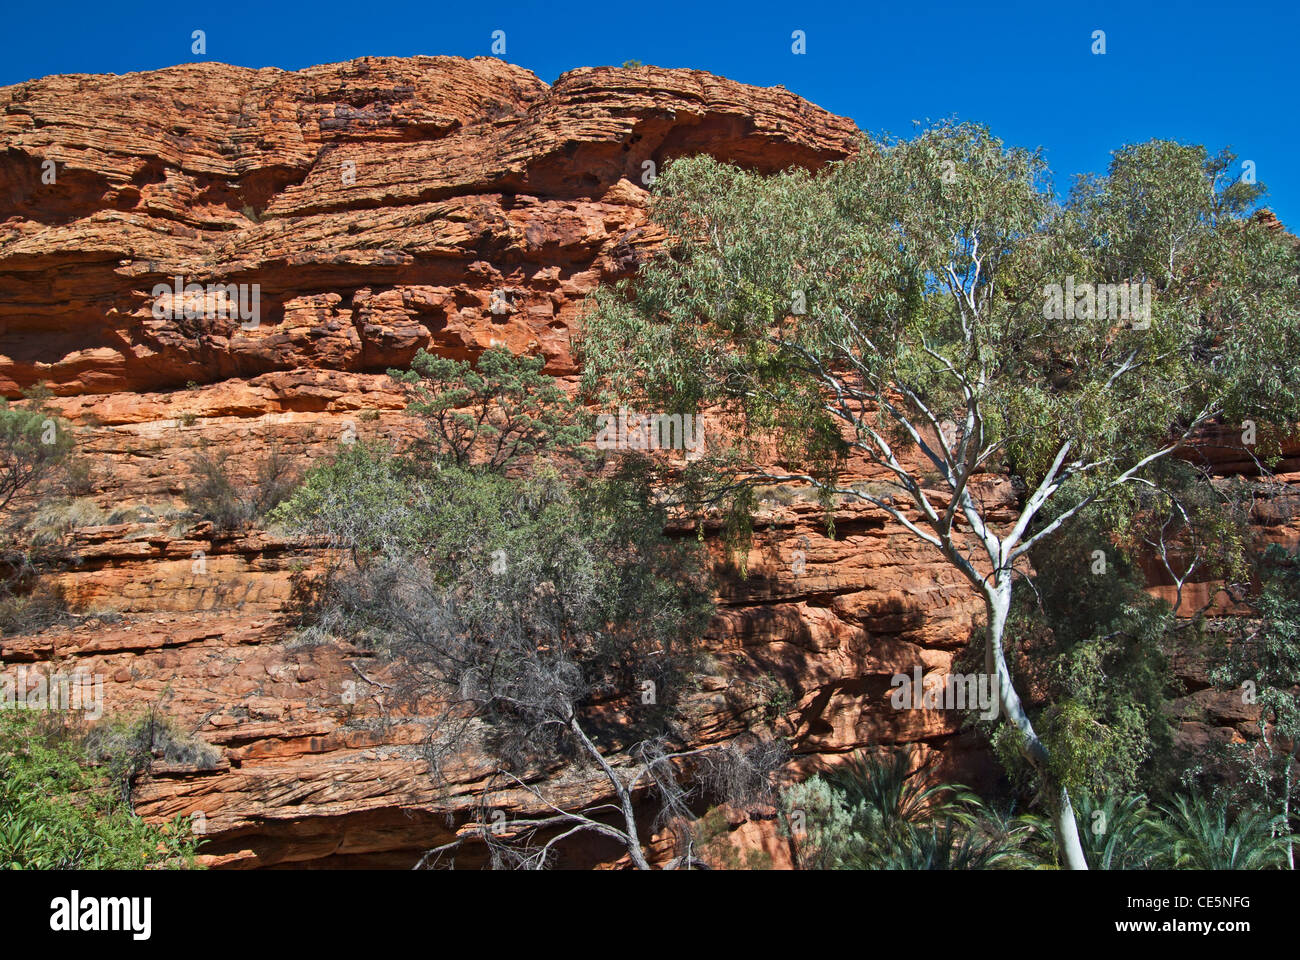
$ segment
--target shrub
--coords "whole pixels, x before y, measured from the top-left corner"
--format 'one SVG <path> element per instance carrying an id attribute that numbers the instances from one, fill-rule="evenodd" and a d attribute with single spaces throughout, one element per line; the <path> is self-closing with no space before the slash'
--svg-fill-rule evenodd
<path id="1" fill-rule="evenodd" d="M 92 500 L 85 498 L 69 499 L 61 498 L 46 501 L 37 508 L 26 524 L 26 532 L 33 545 L 46 545 L 55 543 L 71 531 L 109 522 L 109 515 Z"/>
<path id="2" fill-rule="evenodd" d="M 436 777 L 445 758 L 469 746 L 492 757 L 498 767 L 483 794 L 485 811 L 496 788 L 525 789 L 554 814 L 543 818 L 509 820 L 499 832 L 481 823 L 478 832 L 496 862 L 539 867 L 550 862 L 554 842 L 544 831 L 594 831 L 623 844 L 636 867 L 647 868 L 633 797 L 655 796 L 660 811 L 656 824 L 677 830 L 684 864 L 693 864 L 690 798 L 696 790 L 754 795 L 782 753 L 760 744 L 748 750 L 682 747 L 679 709 L 712 607 L 712 589 L 698 542 L 665 536 L 667 516 L 636 460 L 608 473 L 585 472 L 580 443 L 592 436 L 589 423 L 552 379 L 541 374 L 542 361 L 493 348 L 472 365 L 419 353 L 409 373 L 390 372 L 412 388 L 411 411 L 424 420 L 425 434 L 406 451 L 361 441 L 341 448 L 334 460 L 310 472 L 301 488 L 274 512 L 273 519 L 327 542 L 340 560 L 322 588 L 315 624 L 373 648 L 399 664 L 397 691 L 442 702 L 425 748 Z M 615 800 L 587 810 L 565 810 L 535 773 L 560 769 L 576 774 L 586 768 L 607 778 Z"/>
<path id="3" fill-rule="evenodd" d="M 1081 838 L 1090 868 L 1106 870 L 1151 869 L 1161 857 L 1159 819 L 1148 807 L 1144 796 L 1108 796 L 1099 802 L 1087 794 L 1081 794 L 1076 809 Z"/>
<path id="4" fill-rule="evenodd" d="M 334 573 L 319 618 L 342 634 L 412 665 L 406 677 L 418 688 L 438 690 L 479 717 L 493 730 L 496 752 L 512 764 L 555 750 L 553 719 L 588 711 L 601 699 L 639 694 L 643 684 L 653 684 L 654 698 L 627 717 L 623 735 L 645 734 L 657 727 L 685 687 L 681 674 L 712 609 L 695 545 L 663 537 L 663 521 L 644 500 L 646 492 L 612 481 L 578 486 L 539 466 L 532 477 L 518 478 L 448 464 L 426 476 L 411 476 L 411 467 L 379 447 L 356 443 L 309 477 L 300 492 L 273 515 L 293 527 L 322 536 L 346 552 L 347 562 Z"/>
<path id="5" fill-rule="evenodd" d="M 58 479 L 73 445 L 71 434 L 64 423 L 51 411 L 40 405 L 27 408 L 10 407 L 7 401 L 0 399 L 0 594 L 7 596 L 28 587 L 35 559 L 20 540 L 24 529 Z M 36 397 L 43 402 L 45 394 L 37 392 Z"/>
<path id="6" fill-rule="evenodd" d="M 17 593 L 7 589 L 0 593 L 0 636 L 33 634 L 71 618 L 67 602 L 61 587 L 38 583 L 29 593 Z"/>
<path id="7" fill-rule="evenodd" d="M 390 370 L 388 374 L 409 387 L 413 398 L 408 410 L 422 419 L 426 430 L 425 448 L 429 455 L 459 466 L 476 465 L 499 471 L 523 458 L 554 451 L 576 456 L 580 444 L 592 437 L 592 419 L 581 407 L 569 399 L 552 378 L 541 373 L 546 361 L 540 357 L 514 356 L 505 348 L 494 347 L 484 352 L 475 365 L 418 351 L 409 371 Z"/>
<path id="8" fill-rule="evenodd" d="M 65 424 L 43 406 L 28 408 L 11 407 L 6 400 L 0 398 L 0 514 L 11 512 L 41 490 L 45 482 L 52 479 L 72 449 L 73 440 Z"/>
<path id="9" fill-rule="evenodd" d="M 109 784 L 116 785 L 124 802 L 129 803 L 135 778 L 150 770 L 154 761 L 159 759 L 168 763 L 195 766 L 201 769 L 213 769 L 220 757 L 219 751 L 209 745 L 177 731 L 169 720 L 155 707 L 151 707 L 139 718 L 122 718 L 99 724 L 86 735 L 83 745 L 86 757 L 105 771 Z"/>
<path id="10" fill-rule="evenodd" d="M 1259 706 L 1258 735 L 1240 743 L 1227 744 L 1221 749 L 1228 771 L 1227 800 L 1257 805 L 1273 814 L 1273 830 L 1283 836 L 1288 866 L 1294 869 L 1295 851 L 1294 822 L 1300 794 L 1297 759 L 1300 748 L 1300 553 L 1274 544 L 1265 551 L 1260 563 L 1258 593 L 1251 599 L 1259 618 L 1240 618 L 1235 632 L 1215 658 L 1220 660 L 1210 675 L 1220 687 Z"/>
<path id="11" fill-rule="evenodd" d="M 1017 850 L 1012 842 L 965 828 L 947 817 L 940 826 L 936 821 L 925 825 L 903 823 L 896 833 L 890 834 L 878 850 L 864 848 L 862 853 L 849 859 L 848 864 L 853 867 L 873 869 L 900 870 L 960 870 L 991 869 L 1014 860 Z"/>
<path id="12" fill-rule="evenodd" d="M 49 498 L 77 490 L 89 481 L 82 463 L 70 457 L 74 444 L 68 425 L 45 405 L 51 392 L 40 386 L 27 390 L 28 407 L 12 407 L 0 398 L 0 634 L 35 633 L 67 618 L 68 608 L 61 589 L 41 580 L 42 575 L 68 562 L 67 551 L 57 543 L 70 528 L 97 519 L 97 509 L 88 501 Z"/>
<path id="13" fill-rule="evenodd" d="M 113 790 L 103 772 L 83 765 L 83 750 L 75 735 L 62 719 L 45 713 L 0 710 L 0 867 L 7 869 L 129 869 L 193 865 L 193 854 L 198 842 L 182 817 L 163 827 L 149 825 L 135 816 L 118 791 Z"/>
<path id="14" fill-rule="evenodd" d="M 233 476 L 229 468 L 231 454 L 227 451 L 212 452 L 204 448 L 195 455 L 192 468 L 193 479 L 183 492 L 185 501 L 194 514 L 213 523 L 218 530 L 229 531 L 245 529 L 255 524 L 289 496 L 297 485 L 296 471 L 286 457 L 273 445 L 254 466 L 251 480 L 243 481 Z"/>
<path id="15" fill-rule="evenodd" d="M 828 782 L 819 776 L 785 789 L 781 797 L 781 834 L 792 841 L 793 858 L 797 869 L 814 870 L 839 868 L 848 861 L 850 850 L 862 843 L 861 835 L 854 829 L 855 811 L 850 810 L 842 793 L 833 789 Z"/>
<path id="16" fill-rule="evenodd" d="M 781 798 L 782 833 L 793 840 L 796 863 L 801 869 L 936 869 L 987 866 L 1009 859 L 1018 846 L 1008 831 L 977 831 L 976 823 L 983 806 L 971 792 L 961 785 L 933 781 L 925 767 L 912 773 L 912 748 L 881 757 L 859 753 L 844 767 L 786 789 Z M 938 817 L 944 819 L 944 828 L 923 826 Z"/>

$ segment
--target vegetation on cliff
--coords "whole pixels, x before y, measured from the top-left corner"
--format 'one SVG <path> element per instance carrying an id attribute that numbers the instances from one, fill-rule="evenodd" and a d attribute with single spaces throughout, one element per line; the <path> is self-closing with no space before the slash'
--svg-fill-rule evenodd
<path id="1" fill-rule="evenodd" d="M 693 859 L 692 783 L 756 789 L 781 751 L 758 743 L 751 750 L 690 748 L 682 712 L 712 607 L 710 584 L 697 542 L 665 534 L 666 516 L 635 459 L 603 471 L 579 445 L 588 435 L 580 410 L 539 371 L 541 362 L 493 349 L 475 365 L 420 354 L 409 372 L 392 372 L 414 389 L 411 408 L 427 429 L 404 450 L 363 443 L 345 445 L 333 461 L 312 471 L 299 491 L 275 512 L 276 519 L 326 542 L 341 558 L 322 588 L 314 618 L 334 635 L 349 637 L 400 663 L 405 695 L 436 699 L 435 723 L 425 748 L 436 778 L 471 748 L 491 759 L 477 821 L 465 826 L 459 839 L 427 854 L 424 863 L 444 863 L 470 837 L 489 844 L 495 861 L 538 867 L 551 861 L 556 843 L 585 831 L 620 843 L 633 864 L 645 869 L 643 798 L 655 796 L 656 823 L 679 828 L 683 859 Z M 604 778 L 606 799 L 581 809 L 561 809 L 553 783 L 584 770 Z M 513 814 L 508 796 L 517 791 L 529 795 L 548 811 L 536 817 Z"/>
<path id="2" fill-rule="evenodd" d="M 0 869 L 131 869 L 190 866 L 198 840 L 183 816 L 164 826 L 151 825 L 136 817 L 130 805 L 130 779 L 152 760 L 159 722 L 139 723 L 99 730 L 91 741 L 62 714 L 9 709 L 0 711 Z M 141 742 L 140 732 L 147 729 L 148 737 Z"/>
<path id="3" fill-rule="evenodd" d="M 799 480 L 818 488 L 828 506 L 837 496 L 867 502 L 943 555 L 985 604 L 982 672 L 996 684 L 1000 718 L 993 736 L 1000 754 L 1031 773 L 1069 867 L 1087 869 L 1070 793 L 1085 788 L 1097 756 L 1083 731 L 1100 729 L 1132 761 L 1131 733 L 1143 719 L 1084 695 L 1033 706 L 1024 671 L 1013 676 L 1013 603 L 1031 580 L 1030 553 L 1092 511 L 1110 535 L 1092 545 L 1103 565 L 1112 542 L 1152 547 L 1179 590 L 1203 559 L 1201 545 L 1215 542 L 1164 467 L 1177 455 L 1195 463 L 1198 438 L 1211 424 L 1226 424 L 1254 442 L 1256 424 L 1288 425 L 1300 419 L 1300 296 L 1295 245 L 1252 215 L 1263 186 L 1233 178 L 1234 157 L 1162 140 L 1117 150 L 1107 175 L 1080 180 L 1064 204 L 1054 198 L 1039 154 L 1006 147 L 978 124 L 941 123 L 906 141 L 864 142 L 857 156 L 812 173 L 798 169 L 767 177 L 701 156 L 678 160 L 657 180 L 651 213 L 670 240 L 633 280 L 599 290 L 589 304 L 582 350 L 590 393 L 676 412 L 718 409 L 733 433 L 693 467 L 694 483 L 681 485 L 685 500 L 708 488 L 743 536 L 754 510 L 756 485 Z M 884 478 L 875 490 L 841 480 L 851 454 L 865 458 Z M 986 483 L 1000 474 L 1017 492 L 1008 517 Z"/>

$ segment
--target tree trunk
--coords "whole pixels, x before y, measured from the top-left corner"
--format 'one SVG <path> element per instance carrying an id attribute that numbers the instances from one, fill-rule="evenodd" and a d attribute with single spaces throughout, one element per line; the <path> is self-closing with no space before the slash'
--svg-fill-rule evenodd
<path id="1" fill-rule="evenodd" d="M 1292 767 L 1295 762 L 1298 746 L 1293 739 L 1292 748 L 1285 760 L 1285 765 L 1283 787 L 1283 826 L 1286 832 L 1286 850 L 1288 869 L 1295 871 L 1294 844 L 1294 837 L 1291 826 L 1290 800 L 1291 800 L 1293 778 Z"/>
<path id="2" fill-rule="evenodd" d="M 606 776 L 612 787 L 623 815 L 625 828 L 623 832 L 625 847 L 635 868 L 647 871 L 651 869 L 642 849 L 636 822 L 632 795 L 609 764 L 604 756 L 586 734 L 579 723 L 575 714 L 570 714 L 568 725 L 579 741 L 596 761 Z"/>
<path id="3" fill-rule="evenodd" d="M 1049 769 L 1047 749 L 1036 733 L 1013 686 L 1005 659 L 1004 636 L 1012 595 L 1011 571 L 1003 570 L 998 572 L 993 586 L 986 591 L 986 607 L 988 615 L 988 632 L 985 655 L 986 672 L 997 678 L 999 705 L 1005 717 L 1016 726 L 1022 737 L 1022 751 L 1044 782 L 1044 793 L 1050 796 L 1053 791 L 1057 792 L 1054 821 L 1059 847 L 1069 869 L 1087 871 L 1088 865 L 1082 847 L 1072 804 L 1067 789 L 1057 784 Z"/>
<path id="4" fill-rule="evenodd" d="M 1056 816 L 1056 828 L 1061 849 L 1065 857 L 1068 868 L 1072 870 L 1085 870 L 1089 869 L 1082 847 L 1072 803 L 1067 790 L 1061 786 Z"/>

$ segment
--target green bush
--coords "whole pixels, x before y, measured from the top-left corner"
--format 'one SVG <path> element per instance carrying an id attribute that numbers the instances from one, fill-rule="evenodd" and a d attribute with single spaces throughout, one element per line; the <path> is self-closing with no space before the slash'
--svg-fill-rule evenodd
<path id="1" fill-rule="evenodd" d="M 83 745 L 65 720 L 53 714 L 5 709 L 0 712 L 0 867 L 7 869 L 129 869 L 192 866 L 197 841 L 184 817 L 163 826 L 153 826 L 136 817 L 103 770 L 86 765 Z"/>
<path id="2" fill-rule="evenodd" d="M 43 484 L 54 476 L 68 456 L 74 444 L 71 434 L 64 423 L 51 411 L 40 405 L 28 408 L 11 407 L 6 400 L 0 398 L 0 514 L 11 513 L 41 489 Z"/>
<path id="3" fill-rule="evenodd" d="M 1160 823 L 1157 813 L 1148 807 L 1144 796 L 1108 796 L 1101 800 L 1094 800 L 1090 794 L 1080 794 L 1075 810 L 1081 839 L 1089 865 L 1093 869 L 1108 870 L 1149 869 L 1155 867 L 1162 855 Z"/>
<path id="4" fill-rule="evenodd" d="M 41 586 L 39 576 L 62 560 L 59 550 L 28 528 L 33 518 L 38 515 L 64 470 L 74 443 L 66 424 L 44 405 L 49 391 L 31 390 L 31 407 L 13 407 L 0 398 L 0 634 L 36 632 L 64 618 L 67 609 L 58 590 Z"/>
<path id="5" fill-rule="evenodd" d="M 1004 864 L 1011 865 L 1017 851 L 1013 844 L 968 828 L 947 817 L 940 826 L 937 821 L 922 825 L 903 823 L 897 832 L 890 835 L 878 850 L 870 851 L 868 856 L 848 861 L 850 866 L 871 869 L 902 870 L 959 870 L 992 869 Z"/>
<path id="6" fill-rule="evenodd" d="M 669 537 L 667 509 L 656 498 L 643 462 L 630 455 L 611 470 L 592 469 L 590 420 L 541 369 L 544 361 L 492 348 L 471 364 L 419 353 L 410 372 L 389 371 L 411 389 L 410 409 L 425 427 L 412 443 L 397 449 L 369 440 L 345 445 L 272 514 L 273 520 L 326 543 L 335 562 L 313 592 L 316 602 L 301 636 L 310 640 L 330 634 L 357 642 L 400 664 L 389 696 L 435 697 L 449 706 L 431 717 L 425 753 L 436 777 L 445 759 L 468 747 L 497 761 L 503 784 L 531 770 L 603 771 L 617 797 L 620 836 L 637 866 L 646 867 L 623 764 L 617 772 L 603 758 L 622 752 L 634 761 L 627 776 L 659 799 L 659 820 L 686 839 L 693 816 L 677 762 L 685 753 L 678 709 L 696 681 L 692 667 L 714 606 L 706 555 L 694 538 Z M 715 794 L 738 794 L 771 771 L 776 753 L 717 750 L 689 773 Z M 532 842 L 537 824 L 520 823 L 511 852 L 484 830 L 497 862 L 545 864 L 551 846 Z M 577 828 L 609 832 L 585 814 L 557 813 Z M 694 862 L 685 839 L 683 864 Z"/>

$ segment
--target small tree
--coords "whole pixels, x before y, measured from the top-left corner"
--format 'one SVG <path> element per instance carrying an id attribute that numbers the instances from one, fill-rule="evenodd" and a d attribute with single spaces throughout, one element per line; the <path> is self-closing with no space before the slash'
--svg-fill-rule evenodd
<path id="1" fill-rule="evenodd" d="M 1049 541 L 1041 541 L 1027 556 L 1030 567 L 1014 596 L 1007 624 L 1009 673 L 1026 694 L 1025 707 L 1051 752 L 1055 778 L 1075 797 L 1124 797 L 1140 789 L 1157 790 L 1173 777 L 1174 731 L 1166 706 L 1174 681 L 1164 645 L 1178 625 L 1168 602 L 1147 593 L 1140 568 L 1128 552 L 1113 542 L 1098 509 L 1081 512 L 1070 525 Z M 1035 771 L 1020 758 L 1017 738 L 997 720 L 972 719 L 972 724 L 987 731 L 1012 779 L 1033 778 Z M 977 672 L 984 652 L 974 643 L 954 665 L 955 672 Z"/>
<path id="2" fill-rule="evenodd" d="M 591 435 L 590 418 L 565 395 L 553 378 L 543 374 L 544 358 L 514 355 L 500 347 L 486 350 L 474 365 L 418 350 L 409 371 L 389 370 L 389 376 L 411 387 L 412 399 L 409 410 L 420 418 L 427 429 L 420 448 L 435 461 L 449 461 L 458 466 L 474 465 L 497 471 L 531 457 L 558 450 L 571 457 Z"/>
<path id="3" fill-rule="evenodd" d="M 944 122 L 909 141 L 864 142 L 857 156 L 814 173 L 794 169 L 768 178 L 702 157 L 678 160 L 657 181 L 652 214 L 671 239 L 633 280 L 597 291 L 587 313 L 582 344 L 588 389 L 680 408 L 716 408 L 737 437 L 729 463 L 717 455 L 697 463 L 728 495 L 733 515 L 749 516 L 755 484 L 799 480 L 819 488 L 828 506 L 836 496 L 867 502 L 943 555 L 984 602 L 984 670 L 995 679 L 1003 719 L 1050 800 L 1063 854 L 1071 868 L 1087 868 L 1068 794 L 1053 771 L 1048 745 L 1035 728 L 1008 669 L 1006 646 L 1012 596 L 1030 551 L 1087 508 L 1104 505 L 1117 519 L 1138 509 L 1137 490 L 1153 488 L 1152 466 L 1194 443 L 1200 429 L 1214 420 L 1292 422 L 1300 411 L 1300 301 L 1295 244 L 1248 215 L 1262 188 L 1231 180 L 1232 157 L 1160 140 L 1119 150 L 1106 177 L 1082 179 L 1066 205 L 1056 203 L 1038 154 L 1005 147 L 982 127 Z M 879 474 L 874 489 L 840 482 L 851 453 Z M 1000 472 L 1010 480 L 1011 502 L 990 483 Z"/>
<path id="4" fill-rule="evenodd" d="M 35 398 L 37 402 L 32 407 L 14 407 L 0 397 L 0 516 L 10 517 L 40 496 L 65 462 L 74 445 L 70 431 L 61 419 L 44 405 L 42 395 L 38 393 Z"/>
<path id="5" fill-rule="evenodd" d="M 555 845 L 579 832 L 593 832 L 622 844 L 634 866 L 647 869 L 636 805 L 638 796 L 658 796 L 658 823 L 680 825 L 685 863 L 693 860 L 689 799 L 700 786 L 760 789 L 780 753 L 761 741 L 746 749 L 690 748 L 680 723 L 694 660 L 713 605 L 698 545 L 664 535 L 665 519 L 636 465 L 599 478 L 578 471 L 572 427 L 579 413 L 551 381 L 539 382 L 536 361 L 490 350 L 476 366 L 420 355 L 404 380 L 415 388 L 412 409 L 427 425 L 426 435 L 404 452 L 359 442 L 316 471 L 276 515 L 294 527 L 324 537 L 346 558 L 325 589 L 327 613 L 336 629 L 401 662 L 399 692 L 433 696 L 439 704 L 426 752 L 437 777 L 449 759 L 470 748 L 493 759 L 494 767 L 481 799 L 479 819 L 453 843 L 428 852 L 421 864 L 435 863 L 473 837 L 489 844 L 495 862 L 542 868 L 553 859 Z M 593 767 L 608 785 L 612 800 L 570 810 L 545 786 L 548 775 Z M 545 813 L 523 818 L 494 807 L 493 795 L 503 789 L 526 792 Z M 576 477 L 567 480 L 555 464 L 533 456 L 547 450 Z"/>
<path id="6" fill-rule="evenodd" d="M 60 559 L 60 551 L 47 545 L 35 544 L 23 529 L 35 512 L 52 495 L 68 461 L 75 442 L 66 423 L 44 404 L 49 391 L 37 388 L 28 391 L 30 403 L 25 407 L 12 406 L 0 398 L 0 630 L 9 633 L 43 628 L 66 614 L 66 604 L 57 590 L 33 588 L 38 574 Z"/>
<path id="7" fill-rule="evenodd" d="M 1252 805 L 1231 811 L 1225 801 L 1216 802 L 1200 795 L 1180 795 L 1174 797 L 1172 803 L 1159 809 L 1163 817 L 1153 826 L 1162 844 L 1155 864 L 1168 868 L 1214 870 L 1254 870 L 1275 868 L 1278 860 L 1278 839 L 1270 835 L 1268 815 Z"/>

